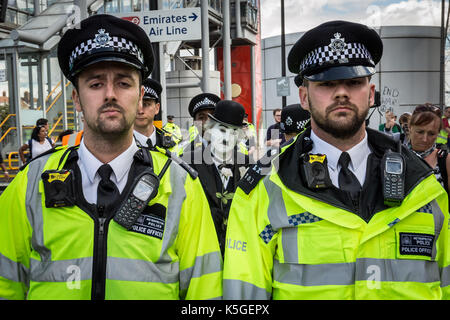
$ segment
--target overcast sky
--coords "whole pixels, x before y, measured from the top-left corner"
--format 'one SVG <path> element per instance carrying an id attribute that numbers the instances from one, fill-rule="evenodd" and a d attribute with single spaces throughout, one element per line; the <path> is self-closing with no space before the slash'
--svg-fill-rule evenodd
<path id="1" fill-rule="evenodd" d="M 375 27 L 387 25 L 427 25 L 440 26 L 441 20 L 441 0 L 384 0 L 285 0 L 285 25 L 286 33 L 291 33 L 305 31 L 324 22 L 332 20 L 347 20 L 366 24 Z M 261 13 L 262 27 L 261 25 L 262 38 L 264 38 L 281 34 L 281 9 L 280 0 L 261 0 Z"/>

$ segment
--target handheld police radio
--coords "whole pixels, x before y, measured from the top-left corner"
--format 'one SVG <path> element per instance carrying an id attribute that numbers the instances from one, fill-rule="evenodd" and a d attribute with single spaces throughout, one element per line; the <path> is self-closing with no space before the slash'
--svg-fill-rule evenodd
<path id="1" fill-rule="evenodd" d="M 152 199 L 156 196 L 158 189 L 160 180 L 151 170 L 147 169 L 135 178 L 130 192 L 114 217 L 114 221 L 128 230 L 130 230 L 149 202 Z"/>
<path id="2" fill-rule="evenodd" d="M 405 186 L 405 161 L 403 156 L 401 153 L 401 145 L 399 148 L 399 152 L 394 152 L 389 149 L 384 155 L 382 159 L 381 165 L 382 185 L 383 190 L 384 204 L 388 206 L 398 206 L 402 202 L 404 198 Z"/>

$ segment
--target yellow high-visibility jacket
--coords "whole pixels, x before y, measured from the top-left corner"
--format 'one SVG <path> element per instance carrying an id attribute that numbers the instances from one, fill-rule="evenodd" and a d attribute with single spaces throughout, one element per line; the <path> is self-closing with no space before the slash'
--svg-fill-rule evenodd
<path id="1" fill-rule="evenodd" d="M 37 158 L 18 174 L 0 197 L 0 298 L 8 299 L 221 299 L 222 291 L 222 259 L 208 205 L 199 180 L 193 178 L 177 164 L 172 162 L 161 179 L 157 195 L 149 203 L 147 208 L 129 231 L 113 220 L 113 214 L 101 219 L 96 213 L 95 206 L 87 203 L 82 195 L 81 182 L 76 180 L 76 205 L 54 208 L 46 208 L 42 172 L 66 167 L 78 170 L 76 162 L 76 146 L 68 153 L 65 146 L 53 153 Z M 150 151 L 154 172 L 158 175 L 167 162 L 167 157 L 156 151 Z M 139 172 L 142 165 L 136 159 L 129 172 Z M 79 174 L 74 173 L 74 179 L 78 179 Z"/>
<path id="2" fill-rule="evenodd" d="M 333 186 L 331 191 L 308 189 L 304 186 L 298 170 L 305 135 L 310 133 L 303 133 L 278 156 L 279 171 L 273 166 L 271 174 L 257 179 L 254 169 L 240 181 L 245 181 L 235 193 L 228 222 L 224 262 L 224 299 L 450 299 L 450 254 L 448 200 L 447 194 L 424 163 L 405 149 L 406 165 L 406 196 L 400 206 L 386 207 L 376 184 L 365 185 L 360 200 L 370 195 L 381 197 L 381 202 L 360 201 L 360 208 L 369 208 L 373 215 L 366 219 L 351 204 L 345 202 L 345 193 Z M 368 129 L 369 144 L 374 148 L 374 153 L 395 145 L 379 133 Z M 342 198 L 330 197 L 341 193 Z"/>

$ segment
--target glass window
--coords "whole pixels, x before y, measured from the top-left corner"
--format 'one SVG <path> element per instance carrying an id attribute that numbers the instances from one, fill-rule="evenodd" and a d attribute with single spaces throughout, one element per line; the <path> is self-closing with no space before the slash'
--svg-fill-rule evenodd
<path id="1" fill-rule="evenodd" d="M 105 1 L 105 12 L 108 13 L 115 13 L 119 12 L 119 5 L 118 0 L 109 0 Z"/>
<path id="2" fill-rule="evenodd" d="M 119 11 L 124 12 L 131 12 L 132 10 L 132 1 L 130 0 L 121 0 L 121 10 Z"/>

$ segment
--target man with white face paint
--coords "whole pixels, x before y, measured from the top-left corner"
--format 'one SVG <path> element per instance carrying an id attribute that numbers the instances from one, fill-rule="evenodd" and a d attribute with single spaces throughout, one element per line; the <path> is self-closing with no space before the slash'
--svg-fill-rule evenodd
<path id="1" fill-rule="evenodd" d="M 242 105 L 234 101 L 227 100 L 223 100 L 218 102 L 213 114 L 208 114 L 208 119 L 205 124 L 205 132 L 203 136 L 207 144 L 205 147 L 199 146 L 193 150 L 184 154 L 185 159 L 196 160 L 190 162 L 191 166 L 197 171 L 201 182 L 209 203 L 217 234 L 222 252 L 224 252 L 226 227 L 231 202 L 238 182 L 244 174 L 249 163 L 249 157 L 238 151 L 237 145 L 244 135 L 243 129 L 245 110 Z"/>

